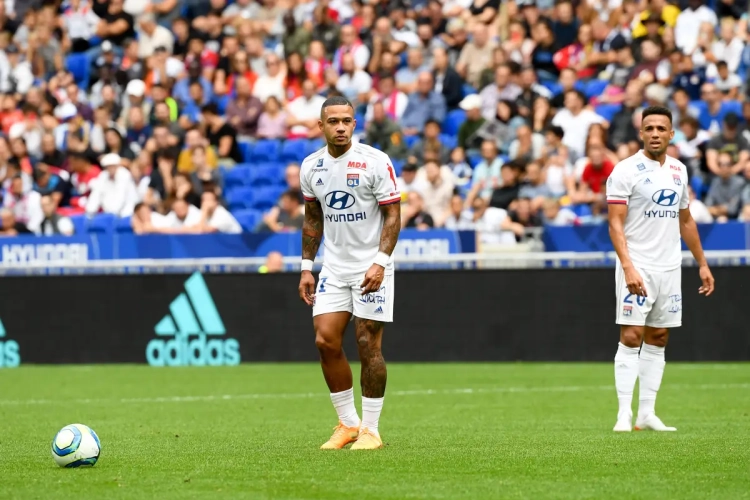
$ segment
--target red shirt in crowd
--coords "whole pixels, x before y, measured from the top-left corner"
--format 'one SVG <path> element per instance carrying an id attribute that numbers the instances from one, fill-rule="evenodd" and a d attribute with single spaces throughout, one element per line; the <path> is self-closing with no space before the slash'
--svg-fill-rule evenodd
<path id="1" fill-rule="evenodd" d="M 592 192 L 596 193 L 600 193 L 604 192 L 604 186 L 608 178 L 611 174 L 615 165 L 610 161 L 605 159 L 602 164 L 601 167 L 597 168 L 590 162 L 585 166 L 582 176 L 582 181 L 588 185 Z"/>

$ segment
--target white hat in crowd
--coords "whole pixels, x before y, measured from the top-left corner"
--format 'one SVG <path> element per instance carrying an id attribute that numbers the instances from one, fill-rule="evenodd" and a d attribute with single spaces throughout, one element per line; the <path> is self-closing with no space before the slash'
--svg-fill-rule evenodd
<path id="1" fill-rule="evenodd" d="M 459 105 L 460 108 L 466 111 L 477 109 L 481 108 L 482 102 L 481 97 L 477 94 L 470 94 L 463 98 Z"/>
<path id="2" fill-rule="evenodd" d="M 142 97 L 145 93 L 146 87 L 145 83 L 141 80 L 131 80 L 127 85 L 126 90 L 126 94 L 136 97 Z"/>
<path id="3" fill-rule="evenodd" d="M 110 153 L 103 156 L 100 162 L 100 165 L 105 168 L 111 166 L 120 166 L 122 163 L 121 158 L 118 154 L 114 153 Z"/>

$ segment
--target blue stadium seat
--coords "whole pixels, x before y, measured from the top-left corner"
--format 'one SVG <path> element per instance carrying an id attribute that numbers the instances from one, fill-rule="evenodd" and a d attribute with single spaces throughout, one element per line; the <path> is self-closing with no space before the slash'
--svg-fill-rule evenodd
<path id="1" fill-rule="evenodd" d="M 356 123 L 355 132 L 359 133 L 365 131 L 365 115 L 362 113 L 358 113 L 355 115 Z"/>
<path id="2" fill-rule="evenodd" d="M 82 234 L 86 233 L 86 227 L 87 217 L 82 214 L 80 215 L 73 215 L 69 216 L 70 219 L 74 226 L 75 234 Z"/>
<path id="3" fill-rule="evenodd" d="M 481 155 L 477 153 L 478 154 L 474 154 L 468 155 L 467 160 L 469 164 L 472 168 L 475 168 L 482 160 L 482 159 Z"/>
<path id="4" fill-rule="evenodd" d="M 420 137 L 416 135 L 411 135 L 413 136 L 405 136 L 404 138 L 407 148 L 412 148 L 420 139 Z"/>
<path id="5" fill-rule="evenodd" d="M 541 85 L 548 89 L 552 94 L 554 96 L 555 96 L 562 92 L 562 85 L 559 83 L 555 81 L 546 80 L 541 82 Z"/>
<path id="6" fill-rule="evenodd" d="M 253 143 L 248 141 L 238 141 L 238 147 L 242 156 L 244 162 L 249 162 L 252 160 L 253 150 Z"/>
<path id="7" fill-rule="evenodd" d="M 117 233 L 124 234 L 131 233 L 133 232 L 131 224 L 131 216 L 126 216 L 128 217 L 123 217 L 116 220 L 115 225 L 115 229 Z"/>
<path id="8" fill-rule="evenodd" d="M 403 160 L 392 158 L 393 167 L 397 176 L 400 176 L 402 171 L 403 166 L 405 162 Z"/>
<path id="9" fill-rule="evenodd" d="M 584 92 L 587 98 L 597 97 L 602 94 L 609 83 L 607 80 L 591 80 L 586 84 Z"/>
<path id="10" fill-rule="evenodd" d="M 579 217 L 586 217 L 592 215 L 591 207 L 587 204 L 576 204 L 568 207 Z"/>
<path id="11" fill-rule="evenodd" d="M 220 114 L 224 114 L 230 100 L 230 96 L 229 95 L 225 95 L 223 96 L 216 96 L 215 99 L 214 99 Z"/>
<path id="12" fill-rule="evenodd" d="M 279 185 L 279 164 L 275 163 L 265 163 L 263 164 L 259 164 L 250 169 L 248 178 L 250 186 L 254 187 Z"/>
<path id="13" fill-rule="evenodd" d="M 232 212 L 232 214 L 240 224 L 245 232 L 252 232 L 262 220 L 262 212 L 250 209 L 243 209 Z"/>
<path id="14" fill-rule="evenodd" d="M 457 136 L 455 135 L 441 134 L 439 138 L 441 143 L 443 144 L 450 150 L 454 149 L 457 145 Z"/>
<path id="15" fill-rule="evenodd" d="M 307 141 L 305 149 L 305 157 L 321 149 L 325 146 L 325 141 L 322 139 L 312 139 Z"/>
<path id="16" fill-rule="evenodd" d="M 67 56 L 66 61 L 66 67 L 73 75 L 78 86 L 85 89 L 88 88 L 90 76 L 90 69 L 87 56 L 83 53 L 75 53 Z"/>
<path id="17" fill-rule="evenodd" d="M 263 187 L 254 189 L 251 207 L 257 210 L 266 211 L 270 209 L 278 203 L 279 198 L 285 189 L 278 187 Z"/>
<path id="18" fill-rule="evenodd" d="M 466 111 L 459 109 L 449 111 L 444 122 L 442 125 L 442 130 L 444 134 L 453 136 L 457 135 L 460 127 L 463 122 L 466 121 Z"/>
<path id="19" fill-rule="evenodd" d="M 693 175 L 690 180 L 690 184 L 697 198 L 702 198 L 707 191 L 709 186 L 703 182 L 702 176 L 698 175 Z"/>
<path id="20" fill-rule="evenodd" d="M 622 104 L 602 104 L 595 107 L 595 112 L 606 120 L 611 122 L 616 113 L 619 112 L 622 107 Z"/>
<path id="21" fill-rule="evenodd" d="M 287 162 L 300 162 L 305 159 L 306 153 L 305 153 L 308 141 L 303 139 L 296 139 L 292 140 L 286 140 L 282 146 L 280 156 L 282 161 Z"/>
<path id="22" fill-rule="evenodd" d="M 465 97 L 469 95 L 477 93 L 477 90 L 472 86 L 468 84 L 463 84 L 462 89 L 462 96 Z"/>
<path id="23" fill-rule="evenodd" d="M 227 189 L 232 187 L 249 185 L 249 173 L 253 167 L 253 166 L 244 163 L 235 165 L 233 168 L 226 171 L 223 176 L 224 180 L 224 185 Z"/>
<path id="24" fill-rule="evenodd" d="M 225 198 L 231 212 L 238 209 L 244 209 L 251 206 L 254 194 L 254 190 L 249 187 L 236 187 L 235 189 L 229 190 L 225 193 Z"/>
<path id="25" fill-rule="evenodd" d="M 279 155 L 281 148 L 281 141 L 270 139 L 264 139 L 255 143 L 252 154 L 252 159 L 250 161 L 255 163 L 260 162 L 275 161 L 279 159 Z"/>
<path id="26" fill-rule="evenodd" d="M 87 230 L 90 233 L 109 233 L 113 231 L 115 225 L 116 217 L 111 214 L 102 213 L 96 215 L 88 221 Z"/>

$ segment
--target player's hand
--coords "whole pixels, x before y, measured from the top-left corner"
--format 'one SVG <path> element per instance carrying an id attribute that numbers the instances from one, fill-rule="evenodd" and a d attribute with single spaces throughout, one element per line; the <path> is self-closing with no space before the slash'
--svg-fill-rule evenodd
<path id="1" fill-rule="evenodd" d="M 634 268 L 629 268 L 624 271 L 625 275 L 625 279 L 628 291 L 632 294 L 645 297 L 647 296 L 647 294 L 643 280 L 639 272 Z"/>
<path id="2" fill-rule="evenodd" d="M 702 281 L 702 285 L 699 289 L 699 294 L 705 294 L 705 296 L 709 296 L 713 293 L 715 286 L 715 281 L 713 276 L 708 265 L 702 265 L 699 270 L 699 274 Z"/>
<path id="3" fill-rule="evenodd" d="M 313 306 L 315 298 L 315 279 L 311 271 L 302 271 L 298 290 L 301 300 L 309 306 Z"/>
<path id="4" fill-rule="evenodd" d="M 384 276 L 384 268 L 377 264 L 372 264 L 367 272 L 361 285 L 362 291 L 362 295 L 365 295 L 369 293 L 378 291 L 380 289 Z"/>

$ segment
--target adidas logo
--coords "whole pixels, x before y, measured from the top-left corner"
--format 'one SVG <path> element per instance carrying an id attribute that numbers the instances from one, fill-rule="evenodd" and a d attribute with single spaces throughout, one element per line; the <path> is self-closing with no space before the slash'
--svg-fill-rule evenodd
<path id="1" fill-rule="evenodd" d="M 158 338 L 150 341 L 146 349 L 147 363 L 152 366 L 201 366 L 236 365 L 240 363 L 239 342 L 235 339 L 208 338 L 226 335 L 226 330 L 209 290 L 200 272 L 196 272 L 184 283 L 185 292 L 178 295 L 169 306 L 169 313 L 158 322 L 154 329 L 157 336 L 171 338 L 170 340 Z"/>
<path id="2" fill-rule="evenodd" d="M 316 184 L 316 186 L 323 186 L 324 184 L 321 178 L 319 178 Z"/>
<path id="3" fill-rule="evenodd" d="M 19 366 L 21 361 L 19 350 L 19 346 L 17 342 L 13 340 L 4 340 L 6 333 L 5 327 L 0 319 L 0 368 L 14 368 Z"/>
<path id="4" fill-rule="evenodd" d="M 647 178 L 644 183 L 644 185 L 647 184 L 652 184 L 652 180 L 651 182 L 649 178 Z"/>
<path id="5" fill-rule="evenodd" d="M 380 306 L 376 309 L 375 309 L 374 313 L 382 314 L 383 312 L 382 306 Z"/>

